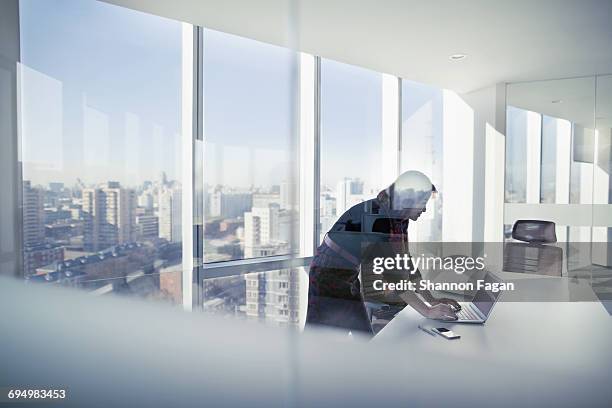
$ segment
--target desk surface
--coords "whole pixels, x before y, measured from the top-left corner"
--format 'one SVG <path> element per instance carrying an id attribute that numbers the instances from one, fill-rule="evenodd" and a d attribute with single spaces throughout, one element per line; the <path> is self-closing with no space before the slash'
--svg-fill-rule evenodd
<path id="1" fill-rule="evenodd" d="M 499 273 L 504 280 L 519 283 L 515 293 L 506 293 L 495 306 L 488 321 L 483 325 L 438 322 L 424 318 L 409 306 L 402 310 L 372 341 L 381 343 L 385 342 L 404 343 L 413 351 L 432 352 L 495 363 L 512 362 L 518 359 L 550 369 L 571 369 L 578 373 L 598 373 L 609 375 L 612 367 L 612 319 L 599 301 L 571 302 L 567 301 L 523 301 L 519 299 L 534 298 L 536 292 L 557 300 L 566 296 L 571 299 L 577 292 L 584 296 L 590 289 L 587 285 L 565 278 L 516 276 L 510 273 Z M 457 340 L 448 340 L 440 336 L 433 337 L 417 328 L 419 324 L 428 327 L 447 327 L 462 337 Z"/>

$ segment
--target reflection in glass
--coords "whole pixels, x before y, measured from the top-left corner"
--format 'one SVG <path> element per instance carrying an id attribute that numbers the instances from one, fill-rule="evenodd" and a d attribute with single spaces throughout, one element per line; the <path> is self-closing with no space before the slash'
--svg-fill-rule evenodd
<path id="1" fill-rule="evenodd" d="M 517 132 L 517 122 L 527 110 L 542 114 L 541 143 L 541 155 L 528 164 L 528 169 L 540 168 L 540 203 L 557 205 L 551 208 L 550 216 L 557 218 L 557 236 L 564 245 L 564 264 L 569 275 L 589 282 L 600 299 L 612 310 L 610 270 L 612 263 L 610 208 L 611 199 L 610 168 L 611 113 L 612 76 L 603 76 L 520 83 L 508 85 L 506 185 L 506 203 L 532 203 L 523 199 L 522 189 L 528 190 L 530 176 L 523 177 L 521 161 L 523 155 L 527 160 L 529 155 L 522 153 L 529 149 L 529 142 L 524 147 L 526 132 Z"/>
<path id="2" fill-rule="evenodd" d="M 592 257 L 593 269 L 592 273 L 593 287 L 599 298 L 603 300 L 608 310 L 612 313 L 612 225 L 605 222 L 608 214 L 612 213 L 612 179 L 611 175 L 612 169 L 612 75 L 597 77 L 596 104 L 596 142 L 595 161 L 593 179 L 593 200 L 594 208 L 593 215 L 594 225 L 592 229 L 593 242 Z"/>
<path id="3" fill-rule="evenodd" d="M 296 56 L 291 50 L 207 29 L 204 33 L 204 170 L 204 261 L 212 262 L 292 253 L 298 226 L 298 208 L 295 196 L 295 171 L 292 150 L 292 69 Z"/>
<path id="4" fill-rule="evenodd" d="M 542 117 L 542 139 L 541 162 L 540 203 L 554 203 L 556 190 L 556 174 L 557 124 L 557 119 L 546 116 Z"/>
<path id="5" fill-rule="evenodd" d="M 382 168 L 382 74 L 361 68 L 324 59 L 321 62 L 321 142 L 320 239 L 344 212 L 353 206 L 376 195 L 381 188 Z"/>
<path id="6" fill-rule="evenodd" d="M 96 294 L 119 293 L 166 300 L 176 303 L 182 302 L 181 281 L 181 186 L 179 157 L 181 149 L 180 127 L 181 119 L 181 23 L 95 1 L 38 1 L 20 0 L 21 55 L 20 78 L 22 143 L 23 147 L 23 251 L 24 276 L 28 281 L 82 288 Z"/>
<path id="7" fill-rule="evenodd" d="M 541 127 L 541 115 L 533 112 L 511 106 L 507 106 L 506 162 L 505 183 L 505 202 L 510 203 L 524 203 L 529 201 L 528 188 L 530 181 L 530 177 L 533 178 L 534 174 L 528 174 L 530 161 L 534 148 L 539 148 Z M 535 200 L 540 200 L 538 195 Z"/>
<path id="8" fill-rule="evenodd" d="M 203 297 L 202 308 L 205 312 L 263 322 L 269 324 L 280 326 L 301 327 L 303 323 L 299 318 L 305 314 L 305 299 L 300 298 L 300 285 L 304 285 L 302 277 L 305 273 L 303 268 L 248 273 L 246 274 L 219 278 L 205 279 L 202 284 Z"/>

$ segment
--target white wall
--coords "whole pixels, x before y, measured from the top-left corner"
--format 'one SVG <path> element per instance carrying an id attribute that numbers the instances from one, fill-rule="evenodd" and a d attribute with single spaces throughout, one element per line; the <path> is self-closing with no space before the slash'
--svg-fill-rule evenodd
<path id="1" fill-rule="evenodd" d="M 495 244 L 503 241 L 504 207 L 505 159 L 506 89 L 505 84 L 497 84 L 469 93 L 460 96 L 473 111 L 474 123 L 473 127 L 474 139 L 474 174 L 472 218 L 473 242 L 484 242 L 484 247 L 473 250 L 481 250 L 486 254 L 488 266 L 495 269 L 501 269 L 503 262 L 503 253 L 501 245 Z"/>
<path id="2" fill-rule="evenodd" d="M 504 183 L 505 157 L 505 84 L 497 84 L 480 90 L 461 95 L 462 99 L 473 109 L 474 155 L 473 213 L 472 218 L 473 240 L 483 242 L 503 242 Z"/>
<path id="3" fill-rule="evenodd" d="M 473 111 L 458 95 L 451 91 L 445 90 L 443 94 L 443 169 L 444 191 L 442 191 L 443 203 L 442 237 L 444 242 L 471 242 L 477 240 L 474 233 L 473 223 L 474 219 L 473 214 L 474 205 L 473 194 L 475 186 L 475 159 L 474 154 L 475 140 Z"/>
<path id="4" fill-rule="evenodd" d="M 382 154 L 385 159 L 382 163 L 382 186 L 387 186 L 393 183 L 398 176 L 400 155 L 399 147 L 400 143 L 400 111 L 399 107 L 400 89 L 400 82 L 397 76 L 382 73 Z"/>

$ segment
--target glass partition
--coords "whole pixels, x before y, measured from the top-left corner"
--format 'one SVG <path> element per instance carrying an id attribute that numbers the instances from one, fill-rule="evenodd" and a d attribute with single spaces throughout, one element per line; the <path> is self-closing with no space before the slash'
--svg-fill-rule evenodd
<path id="1" fill-rule="evenodd" d="M 611 247 L 612 209 L 610 173 L 611 164 L 612 106 L 612 75 L 507 84 L 506 187 L 506 226 L 508 233 L 517 219 L 541 219 L 555 222 L 557 240 L 564 243 L 564 274 L 590 280 L 598 296 L 603 300 L 612 300 L 612 254 Z M 532 126 L 524 125 L 532 115 Z"/>

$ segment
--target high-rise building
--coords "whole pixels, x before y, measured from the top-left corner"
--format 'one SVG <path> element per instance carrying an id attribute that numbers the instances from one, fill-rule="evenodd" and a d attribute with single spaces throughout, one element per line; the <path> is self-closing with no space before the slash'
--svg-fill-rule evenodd
<path id="1" fill-rule="evenodd" d="M 138 206 L 144 208 L 148 210 L 152 210 L 154 207 L 154 196 L 152 192 L 148 190 L 147 190 L 143 192 L 138 196 Z"/>
<path id="2" fill-rule="evenodd" d="M 24 181 L 23 186 L 23 238 L 24 246 L 36 245 L 42 243 L 44 240 L 44 195 L 43 189 L 32 187 L 30 181 Z"/>
<path id="3" fill-rule="evenodd" d="M 217 190 L 210 195 L 210 216 L 215 217 L 232 218 L 237 217 L 242 215 L 252 207 L 253 201 L 253 196 L 251 193 L 233 192 L 225 192 Z"/>
<path id="4" fill-rule="evenodd" d="M 182 220 L 181 216 L 182 212 L 182 196 L 181 189 L 175 187 L 173 188 L 165 188 L 160 191 L 159 196 L 158 210 L 159 212 L 159 237 L 167 240 L 170 242 L 182 242 L 182 231 L 181 226 Z"/>
<path id="5" fill-rule="evenodd" d="M 297 248 L 296 244 L 299 242 L 299 214 L 297 211 L 281 210 L 278 216 L 278 235 L 277 239 L 280 243 L 284 244 L 287 251 L 289 250 L 292 245 Z"/>
<path id="6" fill-rule="evenodd" d="M 141 215 L 137 215 L 135 220 L 138 232 L 137 235 L 139 239 L 156 238 L 159 236 L 159 228 L 158 217 L 154 215 L 146 214 Z"/>
<path id="7" fill-rule="evenodd" d="M 244 213 L 244 235 L 245 257 L 251 257 L 256 256 L 257 248 L 261 246 L 267 246 L 278 240 L 279 226 L 279 209 L 278 205 L 271 205 L 264 208 L 258 207 L 252 208 L 252 211 Z"/>
<path id="8" fill-rule="evenodd" d="M 276 205 L 281 206 L 281 198 L 280 194 L 272 193 L 264 194 L 258 193 L 252 195 L 252 207 L 256 207 L 263 208 L 267 207 L 271 205 Z"/>
<path id="9" fill-rule="evenodd" d="M 164 171 L 163 170 L 160 174 L 160 184 L 162 188 L 168 186 L 169 184 L 169 183 L 166 172 Z"/>
<path id="10" fill-rule="evenodd" d="M 84 249 L 91 251 L 99 251 L 113 245 L 134 241 L 136 237 L 135 219 L 136 201 L 135 191 L 120 187 L 119 182 L 109 182 L 106 186 L 95 188 L 88 188 L 83 190 L 82 205 L 84 220 Z"/>
<path id="11" fill-rule="evenodd" d="M 285 269 L 261 273 L 249 273 L 245 275 L 246 287 L 246 315 L 251 318 L 259 319 L 281 325 L 291 325 L 295 326 L 299 324 L 299 279 L 298 270 L 293 271 Z"/>
<path id="12" fill-rule="evenodd" d="M 321 192 L 320 199 L 320 240 L 322 240 L 325 234 L 328 232 L 335 222 L 337 218 L 336 205 L 336 198 L 329 192 Z"/>
<path id="13" fill-rule="evenodd" d="M 295 197 L 294 188 L 298 188 L 294 184 L 287 181 L 283 181 L 280 186 L 280 208 L 283 210 L 288 210 L 297 206 L 293 197 Z"/>
<path id="14" fill-rule="evenodd" d="M 344 179 L 337 183 L 336 200 L 336 214 L 339 216 L 345 212 L 348 209 L 354 205 L 365 200 L 364 193 L 364 183 L 359 179 L 344 178 Z"/>

